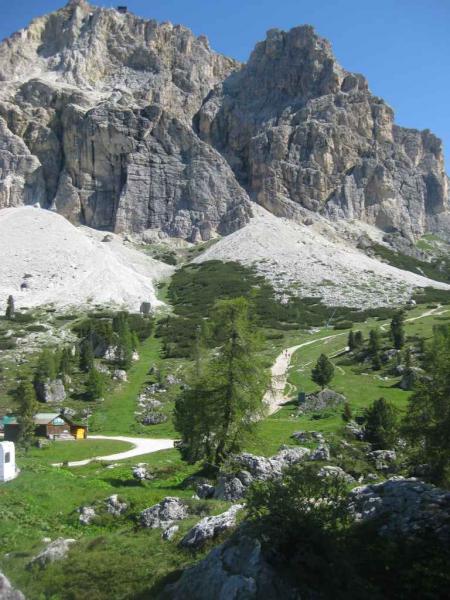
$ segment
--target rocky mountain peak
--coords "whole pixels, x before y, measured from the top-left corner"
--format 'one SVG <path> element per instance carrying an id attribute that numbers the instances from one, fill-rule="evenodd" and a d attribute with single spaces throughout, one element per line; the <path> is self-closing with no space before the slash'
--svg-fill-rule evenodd
<path id="1" fill-rule="evenodd" d="M 430 133 L 396 127 L 392 109 L 370 92 L 363 76 L 345 71 L 335 59 L 330 44 L 306 24 L 286 32 L 274 28 L 256 47 L 245 65 L 211 51 L 205 36 L 197 37 L 186 27 L 142 19 L 130 13 L 92 6 L 83 0 L 75 0 L 56 12 L 39 18 L 0 44 L 0 207 L 38 202 L 54 209 L 75 222 L 117 231 L 140 231 L 151 228 L 196 241 L 235 230 L 247 222 L 251 214 L 251 198 L 275 214 L 290 217 L 312 211 L 331 219 L 356 219 L 370 223 L 385 231 L 414 239 L 430 229 L 447 233 L 448 189 L 440 141 Z"/>

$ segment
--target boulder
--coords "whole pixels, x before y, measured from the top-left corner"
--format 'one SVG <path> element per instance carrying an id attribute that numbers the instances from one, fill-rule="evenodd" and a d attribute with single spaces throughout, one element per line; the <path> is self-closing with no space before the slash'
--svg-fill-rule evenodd
<path id="1" fill-rule="evenodd" d="M 403 390 L 410 391 L 408 390 L 413 390 L 420 377 L 420 374 L 423 373 L 422 369 L 415 367 L 410 367 L 403 371 L 401 379 L 399 383 L 399 387 Z"/>
<path id="2" fill-rule="evenodd" d="M 240 531 L 222 544 L 214 548 L 204 559 L 185 570 L 178 581 L 164 590 L 164 597 L 170 600 L 210 600 L 214 599 L 223 600 L 278 600 L 298 597 L 288 585 L 270 565 L 264 558 L 260 541 Z"/>
<path id="3" fill-rule="evenodd" d="M 109 497 L 105 500 L 106 508 L 107 512 L 115 516 L 119 516 L 123 514 L 128 508 L 128 504 L 120 500 L 118 495 L 114 494 Z"/>
<path id="4" fill-rule="evenodd" d="M 364 428 L 360 426 L 354 421 L 349 421 L 345 426 L 345 432 L 356 439 L 362 441 L 364 438 Z"/>
<path id="5" fill-rule="evenodd" d="M 58 538 L 52 542 L 34 558 L 30 562 L 29 567 L 38 566 L 42 568 L 56 561 L 63 560 L 67 555 L 71 546 L 77 540 L 71 539 Z"/>
<path id="6" fill-rule="evenodd" d="M 25 600 L 24 595 L 19 591 L 13 588 L 10 582 L 3 573 L 0 572 L 0 600 Z"/>
<path id="7" fill-rule="evenodd" d="M 309 456 L 309 460 L 314 461 L 326 461 L 330 460 L 330 450 L 327 444 L 319 444 L 319 446 L 314 450 L 313 450 Z"/>
<path id="8" fill-rule="evenodd" d="M 52 380 L 48 379 L 45 383 L 38 383 L 36 386 L 36 393 L 39 401 L 50 404 L 59 404 L 65 401 L 66 397 L 66 393 L 63 381 L 60 379 Z"/>
<path id="9" fill-rule="evenodd" d="M 160 412 L 149 412 L 143 417 L 142 417 L 141 421 L 143 425 L 155 425 L 163 423 L 167 421 L 168 417 L 164 414 Z"/>
<path id="10" fill-rule="evenodd" d="M 215 487 L 212 485 L 206 483 L 202 483 L 197 486 L 197 496 L 201 499 L 208 499 L 213 497 L 215 492 Z"/>
<path id="11" fill-rule="evenodd" d="M 395 471 L 395 462 L 397 458 L 395 450 L 378 450 L 367 453 L 368 458 L 375 464 L 375 468 L 380 471 L 389 472 Z"/>
<path id="12" fill-rule="evenodd" d="M 90 506 L 84 506 L 79 509 L 80 516 L 79 514 L 79 522 L 83 525 L 89 525 L 94 521 L 97 516 L 97 514 L 94 508 Z"/>
<path id="13" fill-rule="evenodd" d="M 329 389 L 325 389 L 315 393 L 307 394 L 304 402 L 299 405 L 298 410 L 299 413 L 322 411 L 326 409 L 338 407 L 346 402 L 346 397 L 343 395 Z"/>
<path id="14" fill-rule="evenodd" d="M 214 538 L 223 532 L 235 526 L 237 513 L 244 508 L 244 505 L 238 504 L 232 506 L 225 512 L 219 515 L 206 517 L 199 522 L 190 530 L 187 533 L 180 542 L 181 546 L 194 549 L 202 547 L 206 541 Z"/>
<path id="15" fill-rule="evenodd" d="M 140 482 L 154 480 L 155 476 L 153 472 L 146 463 L 142 463 L 132 468 L 133 477 Z"/>
<path id="16" fill-rule="evenodd" d="M 235 501 L 244 497 L 247 487 L 243 484 L 239 478 L 233 475 L 224 475 L 219 477 L 213 493 L 213 498 L 229 501 Z"/>
<path id="17" fill-rule="evenodd" d="M 337 466 L 328 465 L 321 468 L 318 473 L 318 476 L 322 478 L 333 478 L 342 480 L 346 483 L 355 483 L 355 479 L 351 475 L 347 473 L 341 468 Z"/>
<path id="18" fill-rule="evenodd" d="M 117 369 L 113 371 L 113 379 L 123 382 L 127 382 L 128 380 L 127 372 L 125 370 L 119 369 Z"/>
<path id="19" fill-rule="evenodd" d="M 179 526 L 177 525 L 172 525 L 163 531 L 162 536 L 161 536 L 163 540 L 169 541 L 173 539 L 173 538 L 179 530 Z"/>
<path id="20" fill-rule="evenodd" d="M 349 511 L 357 521 L 368 521 L 372 520 L 377 522 L 380 534 L 388 536 L 405 536 L 413 538 L 431 534 L 445 544 L 450 544 L 450 492 L 422 482 L 414 478 L 393 477 L 388 480 L 378 484 L 371 484 L 354 488 L 349 494 Z"/>
<path id="21" fill-rule="evenodd" d="M 311 436 L 310 432 L 302 431 L 297 431 L 292 434 L 291 437 L 300 443 L 304 443 L 309 441 L 311 440 Z"/>
<path id="22" fill-rule="evenodd" d="M 140 513 L 140 523 L 143 527 L 152 528 L 166 528 L 172 525 L 174 521 L 182 520 L 189 516 L 188 509 L 185 503 L 177 497 L 166 497 L 159 503 L 145 510 Z"/>

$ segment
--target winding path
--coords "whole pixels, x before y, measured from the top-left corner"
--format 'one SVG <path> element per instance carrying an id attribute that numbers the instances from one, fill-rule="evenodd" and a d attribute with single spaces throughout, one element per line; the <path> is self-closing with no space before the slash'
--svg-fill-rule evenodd
<path id="1" fill-rule="evenodd" d="M 174 448 L 174 440 L 168 439 L 137 438 L 133 437 L 115 436 L 91 435 L 88 439 L 107 440 L 126 442 L 132 444 L 134 447 L 126 451 L 106 456 L 99 456 L 77 461 L 73 461 L 66 463 L 54 463 L 52 466 L 60 467 L 64 465 L 71 467 L 84 466 L 95 460 L 106 461 L 108 462 L 122 460 L 156 452 L 162 450 Z"/>
<path id="2" fill-rule="evenodd" d="M 272 414 L 278 410 L 282 405 L 291 399 L 284 393 L 287 382 L 289 368 L 293 354 L 299 349 L 306 346 L 321 342 L 327 343 L 327 341 L 344 335 L 348 335 L 348 331 L 338 334 L 330 335 L 305 342 L 301 344 L 287 348 L 280 353 L 273 364 L 271 371 L 271 385 L 264 396 L 263 401 L 268 406 L 267 414 Z M 442 304 L 434 308 L 426 311 L 420 315 L 406 319 L 405 322 L 410 322 L 431 316 L 438 316 L 450 312 L 450 308 L 440 311 Z M 345 349 L 340 349 L 331 358 L 341 353 Z M 380 329 L 385 330 L 388 324 L 382 324 Z"/>
<path id="3" fill-rule="evenodd" d="M 321 342 L 327 342 L 327 341 L 341 336 L 348 335 L 348 331 L 339 334 L 329 335 L 321 338 L 317 338 L 286 349 L 281 352 L 276 359 L 271 370 L 271 385 L 264 396 L 263 401 L 267 406 L 269 415 L 277 411 L 289 399 L 284 392 L 287 381 L 288 371 L 293 354 L 299 349 L 306 346 Z"/>

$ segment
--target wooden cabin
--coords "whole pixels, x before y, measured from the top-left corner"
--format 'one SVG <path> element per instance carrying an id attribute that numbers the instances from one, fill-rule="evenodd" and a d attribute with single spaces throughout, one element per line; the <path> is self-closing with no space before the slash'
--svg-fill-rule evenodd
<path id="1" fill-rule="evenodd" d="M 85 439 L 87 436 L 87 427 L 73 422 L 65 416 L 59 413 L 38 413 L 34 416 L 35 430 L 36 437 L 44 437 L 50 439 Z M 8 441 L 16 441 L 19 433 L 19 424 L 16 415 L 8 415 L 3 418 L 4 434 L 4 439 Z"/>

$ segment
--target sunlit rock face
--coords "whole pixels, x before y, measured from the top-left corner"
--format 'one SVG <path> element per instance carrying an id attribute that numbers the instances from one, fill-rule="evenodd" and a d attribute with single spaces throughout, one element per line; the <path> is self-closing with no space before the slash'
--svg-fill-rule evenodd
<path id="1" fill-rule="evenodd" d="M 392 110 L 380 99 L 371 94 L 364 77 L 346 72 L 335 60 L 329 43 L 317 36 L 309 25 L 287 31 L 269 30 L 266 40 L 257 45 L 246 66 L 212 51 L 205 36 L 196 37 L 188 29 L 90 5 L 83 0 L 72 0 L 64 8 L 38 19 L 0 44 L 0 207 L 36 203 L 56 210 L 74 222 L 120 232 L 154 229 L 195 242 L 242 228 L 252 215 L 251 199 L 277 215 L 292 216 L 300 209 L 317 212 L 331 219 L 356 219 L 374 224 L 386 232 L 398 232 L 413 239 L 428 229 L 447 232 L 448 184 L 444 169 L 441 142 L 429 132 L 410 130 L 394 126 Z"/>

